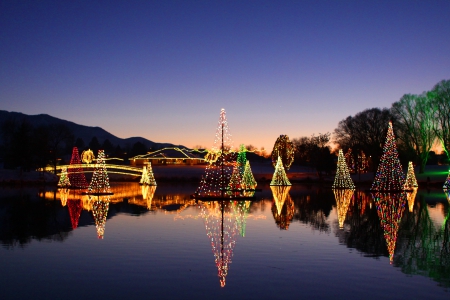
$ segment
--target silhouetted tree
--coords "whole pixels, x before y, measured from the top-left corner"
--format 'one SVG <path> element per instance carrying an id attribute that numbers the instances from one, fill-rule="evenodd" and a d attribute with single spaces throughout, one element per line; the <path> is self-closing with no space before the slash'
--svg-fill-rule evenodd
<path id="1" fill-rule="evenodd" d="M 105 141 L 103 143 L 102 147 L 105 152 L 105 153 L 110 154 L 114 151 L 114 147 L 112 143 L 108 140 L 110 139 L 105 139 Z"/>
<path id="2" fill-rule="evenodd" d="M 436 84 L 431 91 L 427 95 L 430 101 L 434 108 L 434 117 L 436 122 L 436 126 L 434 129 L 436 136 L 440 142 L 443 149 L 447 156 L 447 159 L 450 159 L 450 95 L 450 80 L 443 80 Z"/>
<path id="3" fill-rule="evenodd" d="M 94 136 L 89 143 L 89 148 L 93 151 L 96 156 L 98 152 L 98 151 L 101 147 L 101 146 L 97 138 L 97 137 Z"/>
<path id="4" fill-rule="evenodd" d="M 78 148 L 81 153 L 84 149 L 85 151 L 85 143 L 83 139 L 79 137 L 78 137 L 75 142 L 74 146 Z"/>

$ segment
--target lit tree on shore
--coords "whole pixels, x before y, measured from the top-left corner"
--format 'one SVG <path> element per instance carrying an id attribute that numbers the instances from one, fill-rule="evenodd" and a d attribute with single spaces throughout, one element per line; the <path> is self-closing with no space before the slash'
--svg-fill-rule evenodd
<path id="1" fill-rule="evenodd" d="M 103 194 L 107 194 L 111 193 L 111 191 L 109 183 L 109 179 L 105 163 L 105 157 L 104 150 L 99 150 L 96 164 L 92 179 L 88 189 L 88 193 Z"/>
<path id="2" fill-rule="evenodd" d="M 336 175 L 334 181 L 333 186 L 331 186 L 335 189 L 337 188 L 344 189 L 354 189 L 355 187 L 350 176 L 350 175 L 342 149 L 340 149 L 339 152 L 338 158 Z"/>
<path id="3" fill-rule="evenodd" d="M 407 176 L 405 182 L 404 189 L 406 190 L 410 190 L 415 187 L 418 187 L 417 181 L 415 176 L 414 171 L 413 163 L 410 160 L 408 164 Z"/>
<path id="4" fill-rule="evenodd" d="M 242 180 L 244 189 L 249 190 L 253 190 L 256 188 L 257 184 L 256 180 L 255 180 L 250 166 L 250 162 L 248 161 L 246 161 L 245 169 L 244 172 Z"/>
<path id="5" fill-rule="evenodd" d="M 68 169 L 68 174 L 69 180 L 71 184 L 71 188 L 87 189 L 88 188 L 88 184 L 85 177 L 77 147 L 73 147 L 73 150 L 69 168 Z"/>
<path id="6" fill-rule="evenodd" d="M 273 176 L 270 185 L 272 186 L 277 185 L 284 186 L 291 185 L 290 181 L 289 180 L 286 175 L 281 158 L 282 157 L 278 157 L 278 159 Z"/>
<path id="7" fill-rule="evenodd" d="M 371 190 L 376 191 L 403 191 L 405 182 L 405 177 L 398 157 L 398 153 L 395 141 L 395 138 L 392 125 L 392 122 L 389 122 L 387 135 L 385 143 L 383 149 L 383 154 L 380 161 Z"/>
<path id="8" fill-rule="evenodd" d="M 155 186 L 157 185 L 154 176 L 151 165 L 150 161 L 148 164 L 148 166 L 144 166 L 142 172 L 142 176 L 140 180 L 140 184 Z"/>

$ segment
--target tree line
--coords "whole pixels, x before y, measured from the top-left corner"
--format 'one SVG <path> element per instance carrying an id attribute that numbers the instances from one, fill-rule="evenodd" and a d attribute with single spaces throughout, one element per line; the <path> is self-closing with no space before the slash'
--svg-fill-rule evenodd
<path id="1" fill-rule="evenodd" d="M 87 145 L 82 138 L 75 138 L 71 129 L 64 124 L 55 124 L 34 126 L 25 120 L 18 121 L 11 119 L 0 124 L 0 159 L 5 169 L 19 169 L 20 172 L 33 170 L 49 166 L 53 167 L 55 174 L 57 165 L 70 163 L 70 159 L 73 147 L 76 146 L 80 153 L 84 150 L 90 149 L 96 154 L 99 149 L 103 149 L 108 156 L 124 159 L 138 155 L 145 154 L 150 150 L 147 146 L 140 142 L 137 142 L 124 148 L 119 145 L 114 146 L 107 138 L 101 144 L 95 136 Z"/>

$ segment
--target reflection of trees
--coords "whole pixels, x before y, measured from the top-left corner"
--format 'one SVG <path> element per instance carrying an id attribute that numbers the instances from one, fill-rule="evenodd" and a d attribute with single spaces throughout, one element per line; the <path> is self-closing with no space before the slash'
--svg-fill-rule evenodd
<path id="1" fill-rule="evenodd" d="M 399 237 L 399 244 L 394 262 L 395 266 L 401 268 L 402 272 L 409 274 L 418 274 L 432 278 L 441 284 L 448 287 L 450 286 L 450 255 L 449 248 L 450 226 L 449 217 L 450 219 L 450 210 L 448 213 L 441 228 L 436 228 L 429 215 L 428 206 L 423 197 L 412 214 L 410 212 L 402 222 Z"/>
<path id="2" fill-rule="evenodd" d="M 294 204 L 294 210 L 293 219 L 309 225 L 316 230 L 328 232 L 330 229 L 327 219 L 332 209 L 332 205 L 334 204 L 333 196 L 330 190 L 321 189 L 314 191 L 310 190 L 305 192 L 295 193 L 292 196 Z"/>
<path id="3" fill-rule="evenodd" d="M 92 211 L 97 231 L 97 235 L 99 239 L 103 239 L 104 235 L 105 228 L 107 215 L 108 214 L 109 204 L 110 201 L 109 196 L 97 196 L 97 199 L 93 200 L 92 207 Z"/>
<path id="4" fill-rule="evenodd" d="M 236 200 L 232 201 L 232 206 L 234 214 L 235 214 L 237 230 L 242 237 L 245 237 L 246 225 L 246 219 L 250 209 L 251 203 L 251 201 L 239 201 Z"/>
<path id="5" fill-rule="evenodd" d="M 348 226 L 344 226 L 345 230 L 340 230 L 336 229 L 336 236 L 338 237 L 341 244 L 345 244 L 349 248 L 354 248 L 362 252 L 367 256 L 377 257 L 387 255 L 386 243 L 384 239 L 384 232 L 379 221 L 376 207 L 371 205 L 371 196 L 361 191 L 357 191 L 351 202 L 350 202 L 345 223 Z"/>
<path id="6" fill-rule="evenodd" d="M 212 249 L 214 256 L 216 266 L 218 270 L 218 276 L 220 281 L 221 287 L 224 287 L 226 283 L 226 277 L 228 273 L 229 264 L 231 264 L 231 259 L 233 255 L 233 251 L 235 244 L 235 236 L 237 232 L 236 220 L 230 212 L 231 201 L 223 201 L 206 202 L 201 206 L 202 213 L 201 213 L 205 223 L 206 231 L 208 238 L 211 242 Z"/>
<path id="7" fill-rule="evenodd" d="M 270 186 L 272 193 L 274 201 L 272 206 L 272 210 L 273 216 L 277 225 L 281 229 L 287 230 L 294 216 L 295 208 L 294 203 L 289 193 L 291 186 Z"/>
<path id="8" fill-rule="evenodd" d="M 388 193 L 379 192 L 371 194 L 377 206 L 377 210 L 381 225 L 384 231 L 384 235 L 386 242 L 391 263 L 393 262 L 395 247 L 396 247 L 397 237 L 399 229 L 399 224 L 401 220 L 405 207 L 406 201 L 406 192 L 398 193 Z"/>
<path id="9" fill-rule="evenodd" d="M 413 187 L 412 190 L 413 191 L 407 192 L 407 198 L 408 202 L 409 212 L 413 212 L 413 211 L 415 200 L 417 193 L 418 188 L 417 187 Z"/>
<path id="10" fill-rule="evenodd" d="M 354 189 L 333 189 L 334 195 L 335 195 L 337 212 L 338 216 L 339 228 L 343 229 L 344 222 L 346 217 L 350 202 L 354 192 Z"/>

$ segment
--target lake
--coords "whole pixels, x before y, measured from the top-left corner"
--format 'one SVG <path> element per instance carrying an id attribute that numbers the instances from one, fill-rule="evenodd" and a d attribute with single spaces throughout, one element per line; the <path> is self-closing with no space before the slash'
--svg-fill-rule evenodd
<path id="1" fill-rule="evenodd" d="M 142 187 L 135 183 L 112 183 L 113 196 L 89 197 L 70 191 L 32 187 L 0 189 L 0 249 L 1 299 L 118 299 L 142 297 L 156 299 L 279 299 L 287 298 L 322 299 L 450 299 L 450 239 L 449 203 L 443 190 L 418 189 L 417 194 L 400 197 L 386 195 L 372 195 L 363 191 L 333 193 L 333 189 L 294 184 L 290 189 L 272 189 L 267 185 L 263 186 L 252 201 L 220 201 L 206 202 L 191 200 L 190 195 L 197 189 L 195 184 L 159 184 L 156 188 Z"/>

